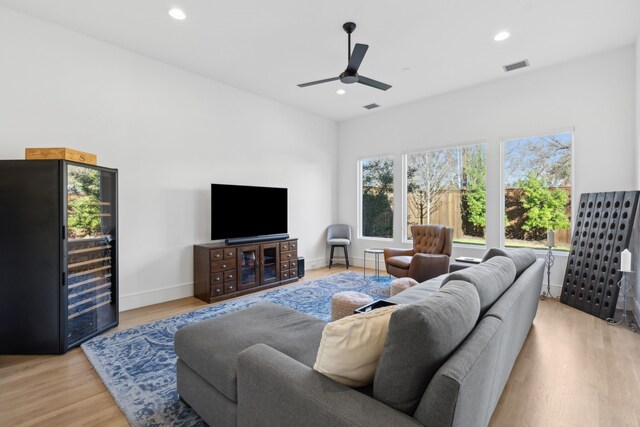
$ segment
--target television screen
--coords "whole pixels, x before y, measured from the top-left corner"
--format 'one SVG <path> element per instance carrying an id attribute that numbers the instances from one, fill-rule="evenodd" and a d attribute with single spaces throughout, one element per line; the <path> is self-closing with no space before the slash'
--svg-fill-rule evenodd
<path id="1" fill-rule="evenodd" d="M 284 188 L 263 187 L 219 184 L 211 184 L 211 239 L 215 240 L 231 238 L 261 236 L 276 234 L 287 233 L 288 215 L 288 190 Z"/>

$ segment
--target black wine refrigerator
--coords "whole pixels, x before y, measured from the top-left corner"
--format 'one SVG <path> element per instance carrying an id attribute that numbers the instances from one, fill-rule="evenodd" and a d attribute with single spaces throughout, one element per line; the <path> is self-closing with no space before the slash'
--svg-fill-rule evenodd
<path id="1" fill-rule="evenodd" d="M 117 170 L 62 160 L 0 160 L 0 354 L 50 354 L 61 353 L 118 324 L 118 273 Z"/>

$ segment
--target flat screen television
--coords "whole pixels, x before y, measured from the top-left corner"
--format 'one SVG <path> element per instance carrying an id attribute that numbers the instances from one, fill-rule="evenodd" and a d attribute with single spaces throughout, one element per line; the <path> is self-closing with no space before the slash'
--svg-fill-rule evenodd
<path id="1" fill-rule="evenodd" d="M 248 237 L 253 237 L 287 233 L 288 215 L 288 188 L 263 187 L 238 185 L 211 184 L 211 240 Z"/>

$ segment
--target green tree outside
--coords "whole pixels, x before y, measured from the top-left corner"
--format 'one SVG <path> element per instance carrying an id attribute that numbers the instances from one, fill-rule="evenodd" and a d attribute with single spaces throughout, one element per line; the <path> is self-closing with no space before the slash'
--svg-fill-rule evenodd
<path id="1" fill-rule="evenodd" d="M 100 203 L 100 172 L 94 169 L 70 166 L 68 176 L 68 219 L 69 233 L 70 237 L 80 238 L 87 236 L 100 234 L 102 224 L 100 214 L 101 210 Z"/>
<path id="2" fill-rule="evenodd" d="M 478 237 L 484 237 L 486 224 L 486 154 L 483 146 L 473 146 L 469 147 L 465 147 L 463 152 L 465 161 L 463 165 L 463 186 L 464 190 L 461 199 L 461 208 L 464 230 L 466 235 Z"/>
<path id="3" fill-rule="evenodd" d="M 522 229 L 530 233 L 533 240 L 541 240 L 545 238 L 547 230 L 561 230 L 570 228 L 570 221 L 565 212 L 568 201 L 568 197 L 565 191 L 550 189 L 544 179 L 538 176 L 534 173 L 530 172 L 526 179 L 518 181 L 518 185 L 523 189 L 523 196 L 520 200 L 522 205 L 526 212 Z"/>

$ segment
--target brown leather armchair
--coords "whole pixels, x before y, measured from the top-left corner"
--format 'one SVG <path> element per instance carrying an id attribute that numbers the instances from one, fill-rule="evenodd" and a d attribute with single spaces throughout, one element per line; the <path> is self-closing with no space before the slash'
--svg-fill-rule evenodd
<path id="1" fill-rule="evenodd" d="M 385 265 L 387 273 L 396 277 L 410 277 L 421 282 L 448 272 L 450 258 L 452 250 L 453 228 L 439 225 L 412 225 L 411 229 L 413 240 L 413 249 L 384 248 Z"/>

